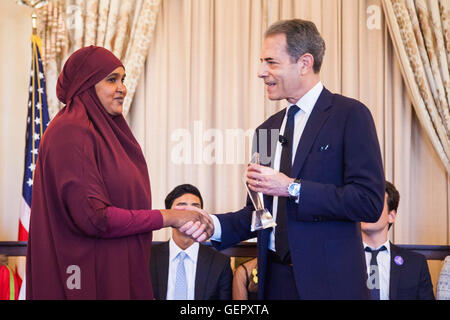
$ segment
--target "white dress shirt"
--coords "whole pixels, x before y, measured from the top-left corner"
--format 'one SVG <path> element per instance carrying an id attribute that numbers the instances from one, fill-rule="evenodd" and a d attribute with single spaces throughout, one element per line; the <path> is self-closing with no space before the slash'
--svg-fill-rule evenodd
<path id="1" fill-rule="evenodd" d="M 388 250 L 380 251 L 377 256 L 377 262 L 379 275 L 380 295 L 380 300 L 389 300 L 389 290 L 390 276 L 391 256 L 391 252 L 390 243 L 388 239 L 386 242 L 381 245 L 377 248 L 373 248 L 369 246 L 363 242 L 364 248 L 368 247 L 373 250 L 377 250 L 384 246 Z M 370 276 L 370 263 L 372 254 L 369 252 L 365 252 L 366 263 L 368 276 Z"/>
<path id="2" fill-rule="evenodd" d="M 187 285 L 187 300 L 195 300 L 195 286 L 196 270 L 199 247 L 199 242 L 195 242 L 183 252 L 187 253 L 184 261 L 186 273 Z M 169 266 L 167 288 L 167 293 L 166 300 L 173 300 L 174 298 L 175 283 L 178 264 L 179 264 L 179 258 L 178 254 L 182 251 L 175 242 L 172 238 L 169 241 Z"/>
<path id="3" fill-rule="evenodd" d="M 319 81 L 315 86 L 306 93 L 303 97 L 298 100 L 296 104 L 301 110 L 296 113 L 294 120 L 295 124 L 294 135 L 294 140 L 292 154 L 292 164 L 294 161 L 297 149 L 300 139 L 310 115 L 323 89 L 323 84 Z M 280 165 L 282 145 L 278 140 L 276 147 L 275 154 L 271 166 L 274 170 L 279 171 Z M 218 218 L 212 215 L 215 230 L 211 240 L 220 241 L 221 237 L 221 228 Z M 270 210 L 275 221 L 276 220 L 278 197 L 273 197 L 273 207 L 268 209 Z M 275 251 L 275 227 L 271 233 L 268 249 Z M 285 115 L 280 129 L 280 133 L 284 133 L 284 129 L 286 124 L 289 107 L 294 104 L 290 104 Z"/>
<path id="4" fill-rule="evenodd" d="M 306 93 L 296 104 L 301 110 L 296 113 L 294 120 L 295 124 L 294 135 L 294 140 L 292 154 L 292 164 L 293 164 L 300 139 L 310 115 L 323 89 L 323 84 L 319 81 L 315 86 Z M 275 170 L 280 171 L 280 166 L 282 147 L 280 141 L 278 141 L 276 147 L 274 158 L 270 166 Z M 274 220 L 276 221 L 278 202 L 278 197 L 274 195 L 273 200 L 272 215 Z M 275 251 L 275 227 L 271 233 L 268 248 Z M 279 132 L 284 132 L 289 108 L 294 104 L 290 104 L 285 115 Z"/>

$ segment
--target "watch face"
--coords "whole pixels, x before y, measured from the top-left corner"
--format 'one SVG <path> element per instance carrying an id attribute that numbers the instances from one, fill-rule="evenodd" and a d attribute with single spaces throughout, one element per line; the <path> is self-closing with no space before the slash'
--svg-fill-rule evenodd
<path id="1" fill-rule="evenodd" d="M 297 196 L 299 192 L 300 186 L 298 183 L 293 183 L 289 185 L 288 191 L 291 196 Z"/>

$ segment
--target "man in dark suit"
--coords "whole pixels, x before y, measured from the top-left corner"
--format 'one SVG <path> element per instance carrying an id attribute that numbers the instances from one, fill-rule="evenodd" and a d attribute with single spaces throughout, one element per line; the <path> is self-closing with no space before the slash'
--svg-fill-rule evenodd
<path id="1" fill-rule="evenodd" d="M 368 285 L 371 295 L 371 299 L 376 300 L 434 300 L 433 288 L 427 262 L 423 255 L 403 249 L 391 243 L 388 239 L 388 231 L 395 221 L 400 197 L 399 193 L 393 184 L 386 180 L 386 190 L 384 207 L 380 219 L 375 223 L 362 223 L 361 225 L 363 242 L 366 254 L 366 259 L 368 274 Z"/>
<path id="2" fill-rule="evenodd" d="M 205 245 L 200 244 L 173 227 L 172 238 L 167 242 L 152 246 L 152 251 L 150 263 L 150 270 L 155 300 L 172 300 L 176 299 L 191 300 L 229 300 L 232 296 L 232 274 L 229 257 L 228 257 Z M 203 200 L 198 189 L 190 184 L 184 184 L 178 186 L 167 195 L 165 202 L 166 209 L 179 209 L 191 207 L 203 208 Z M 185 256 L 180 262 L 181 255 Z"/>
<path id="3" fill-rule="evenodd" d="M 278 226 L 255 232 L 250 231 L 253 207 L 249 200 L 244 208 L 234 213 L 213 215 L 214 227 L 213 244 L 220 250 L 257 235 L 259 285 L 258 294 L 260 299 L 369 299 L 366 283 L 367 277 L 361 238 L 360 221 L 376 222 L 383 207 L 384 175 L 380 150 L 373 119 L 369 110 L 359 101 L 329 92 L 320 82 L 320 69 L 326 45 L 313 22 L 295 19 L 276 23 L 266 31 L 258 76 L 265 82 L 269 100 L 288 100 L 289 106 L 272 116 L 257 128 L 252 147 L 261 154 L 261 165 L 250 165 L 247 170 L 247 182 L 250 189 L 264 194 L 264 205 L 273 215 Z"/>

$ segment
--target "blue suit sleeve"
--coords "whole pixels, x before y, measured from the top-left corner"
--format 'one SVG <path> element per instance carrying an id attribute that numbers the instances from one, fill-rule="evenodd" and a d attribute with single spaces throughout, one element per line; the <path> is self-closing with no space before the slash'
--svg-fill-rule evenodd
<path id="1" fill-rule="evenodd" d="M 255 237 L 257 232 L 250 232 L 251 225 L 252 213 L 254 209 L 253 205 L 249 203 L 250 199 L 247 199 L 247 205 L 239 211 L 215 215 L 218 219 L 220 223 L 221 229 L 221 237 L 220 242 L 212 240 L 211 242 L 214 247 L 219 250 L 225 249 L 241 242 Z"/>

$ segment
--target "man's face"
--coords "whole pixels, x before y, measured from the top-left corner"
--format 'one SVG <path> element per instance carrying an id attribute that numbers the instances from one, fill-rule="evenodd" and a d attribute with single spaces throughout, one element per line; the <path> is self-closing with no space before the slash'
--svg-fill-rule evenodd
<path id="1" fill-rule="evenodd" d="M 172 205 L 171 209 L 172 209 L 178 206 L 179 207 L 184 207 L 193 206 L 199 208 L 201 208 L 201 203 L 200 198 L 192 194 L 188 193 L 185 194 L 175 199 Z"/>
<path id="2" fill-rule="evenodd" d="M 373 233 L 379 232 L 385 229 L 388 230 L 388 227 L 390 223 L 394 223 L 396 215 L 396 214 L 395 210 L 393 210 L 389 211 L 387 204 L 387 195 L 385 192 L 385 197 L 383 210 L 381 215 L 378 221 L 374 223 L 367 223 L 363 222 L 361 223 L 361 227 L 362 231 L 368 235 L 372 234 Z"/>
<path id="3" fill-rule="evenodd" d="M 299 92 L 301 92 L 301 71 L 302 63 L 300 58 L 296 63 L 287 51 L 286 34 L 277 34 L 269 36 L 265 39 L 262 47 L 261 64 L 258 73 L 258 77 L 264 80 L 267 90 L 268 96 L 270 100 L 279 100 L 286 99 L 291 103 L 296 103 L 300 98 Z"/>

